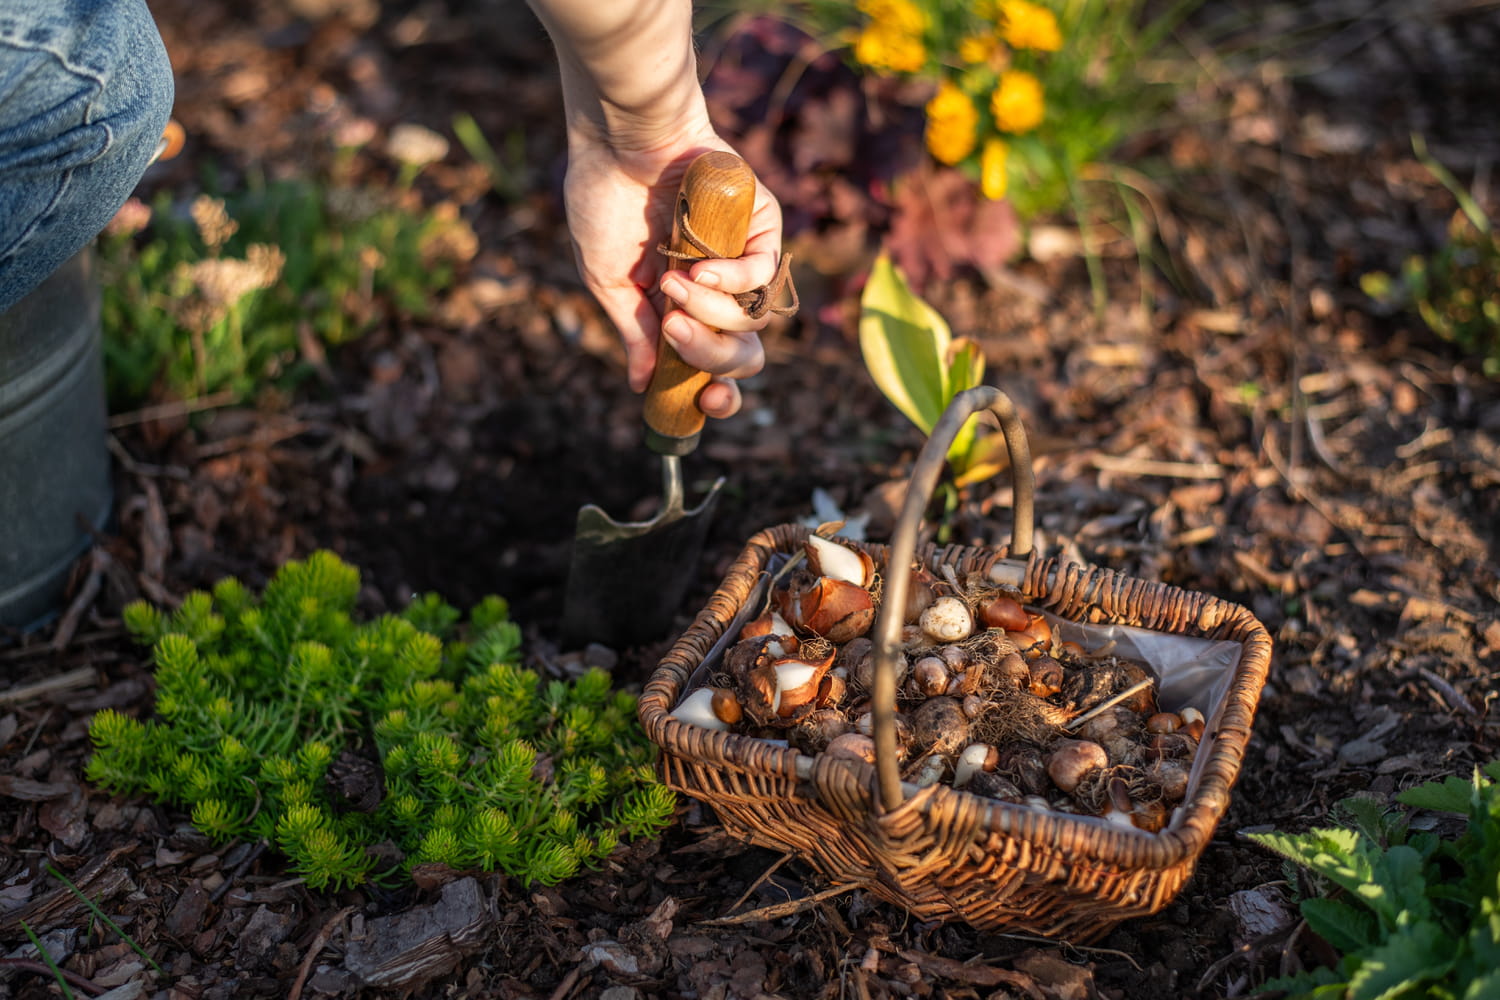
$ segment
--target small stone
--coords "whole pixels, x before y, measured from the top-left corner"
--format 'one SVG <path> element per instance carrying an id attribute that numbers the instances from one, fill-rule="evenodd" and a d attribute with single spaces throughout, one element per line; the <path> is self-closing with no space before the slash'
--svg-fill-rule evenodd
<path id="1" fill-rule="evenodd" d="M 313 992 L 330 995 L 339 995 L 352 990 L 356 984 L 353 974 L 346 970 L 320 965 L 309 978 L 308 985 Z"/>
<path id="2" fill-rule="evenodd" d="M 609 940 L 605 940 L 588 944 L 582 950 L 581 955 L 586 965 L 599 967 L 612 975 L 637 975 L 641 973 L 637 957 L 618 942 Z"/>
<path id="3" fill-rule="evenodd" d="M 96 996 L 95 1000 L 138 1000 L 145 996 L 146 984 L 143 978 L 135 978 L 116 987 Z"/>
<path id="4" fill-rule="evenodd" d="M 236 958 L 240 965 L 249 965 L 272 954 L 276 946 L 287 939 L 294 927 L 295 917 L 279 913 L 262 904 L 251 916 L 238 936 L 235 948 Z"/>
<path id="5" fill-rule="evenodd" d="M 1383 759 L 1387 752 L 1383 744 L 1362 738 L 1357 738 L 1342 745 L 1338 750 L 1338 758 L 1345 763 L 1357 766 L 1367 765 Z"/>
<path id="6" fill-rule="evenodd" d="M 1294 918 L 1286 906 L 1281 892 L 1274 886 L 1262 885 L 1251 889 L 1234 892 L 1229 896 L 1228 905 L 1238 921 L 1241 938 L 1247 941 L 1256 939 L 1290 926 Z"/>

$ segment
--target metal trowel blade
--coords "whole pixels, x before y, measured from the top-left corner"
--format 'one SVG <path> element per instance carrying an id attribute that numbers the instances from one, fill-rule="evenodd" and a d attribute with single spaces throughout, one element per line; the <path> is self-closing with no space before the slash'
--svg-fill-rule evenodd
<path id="1" fill-rule="evenodd" d="M 678 613 L 694 574 L 724 479 L 718 479 L 697 506 L 688 510 L 668 502 L 656 517 L 642 522 L 617 522 L 595 504 L 586 505 L 579 511 L 565 595 L 562 639 L 572 649 L 594 641 L 617 649 L 660 638 Z"/>

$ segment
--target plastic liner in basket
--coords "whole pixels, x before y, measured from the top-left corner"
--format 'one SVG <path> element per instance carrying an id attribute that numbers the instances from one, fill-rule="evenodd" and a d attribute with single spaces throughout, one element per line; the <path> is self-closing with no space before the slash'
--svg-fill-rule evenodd
<path id="1" fill-rule="evenodd" d="M 881 564 L 908 565 L 917 560 L 936 574 L 979 575 L 1019 590 L 1026 605 L 1048 615 L 1059 630 L 1088 629 L 1090 641 L 1112 641 L 1150 663 L 1160 676 L 1163 707 L 1196 702 L 1209 718 L 1185 798 L 1168 826 L 1157 834 L 1123 828 L 1096 819 L 981 797 L 940 783 L 919 789 L 899 779 L 892 733 L 882 745 L 880 704 L 894 712 L 894 620 L 883 609 L 902 606 L 901 580 L 890 580 L 872 636 L 878 648 L 876 702 L 877 765 L 805 753 L 772 740 L 692 726 L 671 716 L 672 709 L 706 678 L 747 617 L 759 612 L 768 576 L 780 560 L 800 552 L 809 532 L 796 524 L 768 528 L 751 539 L 692 625 L 664 656 L 640 700 L 640 716 L 647 733 L 661 747 L 660 770 L 665 783 L 712 806 L 728 831 L 754 844 L 793 853 L 834 882 L 856 885 L 927 920 L 962 920 L 982 929 L 1014 929 L 1084 942 L 1098 938 L 1123 919 L 1157 912 L 1179 891 L 1228 806 L 1230 788 L 1238 775 L 1270 659 L 1270 636 L 1245 608 L 1215 598 L 1118 574 L 1101 567 L 1043 559 L 1030 551 L 1032 487 L 1024 437 L 1008 399 L 994 389 L 979 389 L 958 396 L 919 458 L 901 521 L 890 547 L 855 543 Z M 1008 548 L 915 546 L 916 526 L 952 434 L 972 412 L 987 408 L 1001 417 L 1016 477 L 1015 534 Z"/>

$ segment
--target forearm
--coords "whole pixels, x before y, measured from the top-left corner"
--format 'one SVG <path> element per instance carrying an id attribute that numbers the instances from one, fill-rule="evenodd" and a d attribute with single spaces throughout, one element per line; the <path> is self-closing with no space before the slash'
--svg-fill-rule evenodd
<path id="1" fill-rule="evenodd" d="M 707 125 L 707 114 L 697 77 L 692 35 L 692 6 L 690 0 L 527 0 L 550 34 L 558 53 L 570 141 L 601 139 L 617 147 L 641 150 L 654 148 L 685 132 Z"/>

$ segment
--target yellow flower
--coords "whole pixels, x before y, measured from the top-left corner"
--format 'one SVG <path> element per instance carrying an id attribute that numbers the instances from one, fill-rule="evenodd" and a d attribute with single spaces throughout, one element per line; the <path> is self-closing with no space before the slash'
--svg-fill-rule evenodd
<path id="1" fill-rule="evenodd" d="M 928 15 L 911 0 L 859 0 L 856 7 L 870 19 L 853 40 L 854 57 L 858 62 L 877 71 L 905 73 L 918 73 L 925 65 L 928 58 L 922 36 L 928 26 Z"/>
<path id="2" fill-rule="evenodd" d="M 984 196 L 991 200 L 999 200 L 1005 197 L 1008 185 L 1007 167 L 1008 153 L 1008 145 L 996 136 L 986 140 L 981 153 L 980 168 L 981 189 Z"/>
<path id="3" fill-rule="evenodd" d="M 1018 134 L 1029 131 L 1041 123 L 1046 112 L 1042 84 L 1033 74 L 1019 70 L 1009 70 L 1001 74 L 999 82 L 991 98 L 991 109 L 997 128 L 1003 132 Z"/>
<path id="4" fill-rule="evenodd" d="M 1061 49 L 1062 40 L 1055 17 L 1052 11 L 1028 0 L 1000 0 L 999 6 L 1002 17 L 1002 37 L 1014 49 L 1030 49 L 1051 52 Z"/>
<path id="5" fill-rule="evenodd" d="M 993 34 L 967 36 L 958 42 L 957 53 L 962 61 L 970 65 L 979 65 L 988 63 L 995 54 L 998 47 L 998 40 Z"/>
<path id="6" fill-rule="evenodd" d="M 927 122 L 926 143 L 929 150 L 936 159 L 948 165 L 955 165 L 969 155 L 975 145 L 978 112 L 968 97 L 951 81 L 944 81 L 935 95 L 926 105 Z"/>
<path id="7" fill-rule="evenodd" d="M 893 34 L 913 36 L 920 36 L 928 26 L 928 19 L 926 13 L 910 0 L 859 0 L 857 8 L 869 18 L 873 26 L 879 26 Z"/>
<path id="8" fill-rule="evenodd" d="M 894 32 L 881 25 L 871 24 L 859 33 L 853 45 L 855 59 L 860 63 L 877 71 L 905 73 L 915 73 L 920 71 L 926 63 L 926 50 L 919 37 Z"/>

